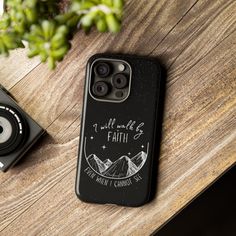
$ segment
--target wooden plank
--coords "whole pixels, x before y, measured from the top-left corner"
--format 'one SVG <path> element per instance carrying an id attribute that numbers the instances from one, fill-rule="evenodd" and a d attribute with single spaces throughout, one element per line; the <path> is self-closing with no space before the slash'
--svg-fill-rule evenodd
<path id="1" fill-rule="evenodd" d="M 174 73 L 175 79 L 177 79 L 185 72 L 193 66 L 227 37 L 236 30 L 235 24 L 236 18 L 233 12 L 236 8 L 236 4 L 235 1 L 228 1 L 221 0 L 213 2 L 203 1 L 198 1 L 188 13 L 171 32 L 156 47 L 151 54 L 160 58 L 164 62 L 168 69 L 170 68 L 169 74 Z M 168 81 L 172 80 L 168 77 Z M 177 74 L 176 70 L 178 70 L 178 77 Z M 174 72 L 171 72 L 173 68 Z"/>
<path id="2" fill-rule="evenodd" d="M 25 49 L 18 49 L 16 50 L 11 52 L 11 56 L 7 57 L 0 56 L 0 69 L 1 67 L 0 76 L 0 84 L 2 84 L 5 88 L 9 89 L 12 87 L 29 73 L 37 66 L 41 63 L 40 62 L 38 58 L 35 58 L 31 60 L 28 59 L 27 54 L 27 50 Z"/>
<path id="3" fill-rule="evenodd" d="M 190 1 L 182 5 L 180 1 L 155 1 L 128 1 L 124 29 L 117 37 L 107 34 L 101 35 L 94 32 L 89 36 L 78 34 L 73 42 L 74 48 L 55 72 L 51 72 L 43 65 L 39 65 L 31 72 L 21 78 L 11 91 L 25 109 L 48 130 L 49 136 L 45 137 L 16 168 L 1 176 L 0 203 L 0 232 L 4 235 L 142 235 L 148 235 L 166 222 L 227 169 L 236 162 L 236 83 L 235 76 L 236 72 L 235 17 L 236 4 L 232 1 L 213 1 Z M 169 69 L 166 105 L 163 128 L 163 137 L 158 180 L 158 191 L 156 199 L 146 206 L 134 209 L 114 206 L 105 206 L 83 203 L 76 199 L 74 192 L 74 185 L 83 90 L 85 62 L 93 53 L 105 51 L 158 55 Z M 10 85 L 9 79 L 5 78 L 3 82 Z"/>

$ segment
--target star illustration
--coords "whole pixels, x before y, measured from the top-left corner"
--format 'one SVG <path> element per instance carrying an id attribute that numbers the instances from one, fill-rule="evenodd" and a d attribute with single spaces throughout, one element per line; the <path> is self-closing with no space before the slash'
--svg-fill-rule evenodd
<path id="1" fill-rule="evenodd" d="M 131 155 L 130 151 L 128 154 L 129 155 Z"/>
<path id="2" fill-rule="evenodd" d="M 104 150 L 107 148 L 104 144 L 102 147 L 103 151 Z"/>
<path id="3" fill-rule="evenodd" d="M 141 148 L 144 148 L 144 145 L 142 145 Z"/>
<path id="4" fill-rule="evenodd" d="M 92 136 L 89 138 L 92 140 L 95 138 Z"/>

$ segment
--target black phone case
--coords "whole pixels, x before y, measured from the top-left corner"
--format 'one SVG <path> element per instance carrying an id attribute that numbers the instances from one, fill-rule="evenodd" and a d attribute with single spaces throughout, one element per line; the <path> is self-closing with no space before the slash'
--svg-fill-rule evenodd
<path id="1" fill-rule="evenodd" d="M 154 158 L 159 158 L 154 155 L 155 149 L 155 143 L 158 108 L 160 90 L 161 72 L 160 66 L 155 60 L 135 56 L 98 54 L 90 58 L 87 67 L 87 74 L 85 87 L 83 112 L 81 128 L 80 144 L 78 162 L 76 184 L 76 194 L 82 201 L 94 203 L 123 205 L 124 206 L 141 206 L 150 200 L 151 190 L 153 163 Z M 90 68 L 93 61 L 100 58 L 106 58 L 123 60 L 129 63 L 132 69 L 132 74 L 130 95 L 124 102 L 120 103 L 103 102 L 94 100 L 89 93 Z"/>

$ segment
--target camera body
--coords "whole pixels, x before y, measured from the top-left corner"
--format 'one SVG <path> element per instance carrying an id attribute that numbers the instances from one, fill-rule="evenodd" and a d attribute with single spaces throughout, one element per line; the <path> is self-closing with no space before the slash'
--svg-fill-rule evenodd
<path id="1" fill-rule="evenodd" d="M 46 131 L 39 125 L 27 114 L 22 110 L 10 94 L 0 85 L 0 170 L 5 172 L 20 160 L 23 156 L 32 146 Z"/>

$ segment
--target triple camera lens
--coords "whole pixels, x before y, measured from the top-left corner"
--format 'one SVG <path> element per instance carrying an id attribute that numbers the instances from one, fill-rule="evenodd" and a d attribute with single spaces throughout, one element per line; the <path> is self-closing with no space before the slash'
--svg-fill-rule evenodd
<path id="1" fill-rule="evenodd" d="M 97 62 L 93 68 L 93 70 L 92 91 L 93 95 L 99 99 L 114 101 L 120 101 L 126 97 L 129 93 L 129 84 L 130 68 L 125 62 L 109 60 L 108 62 L 104 61 L 100 60 L 102 61 Z"/>

